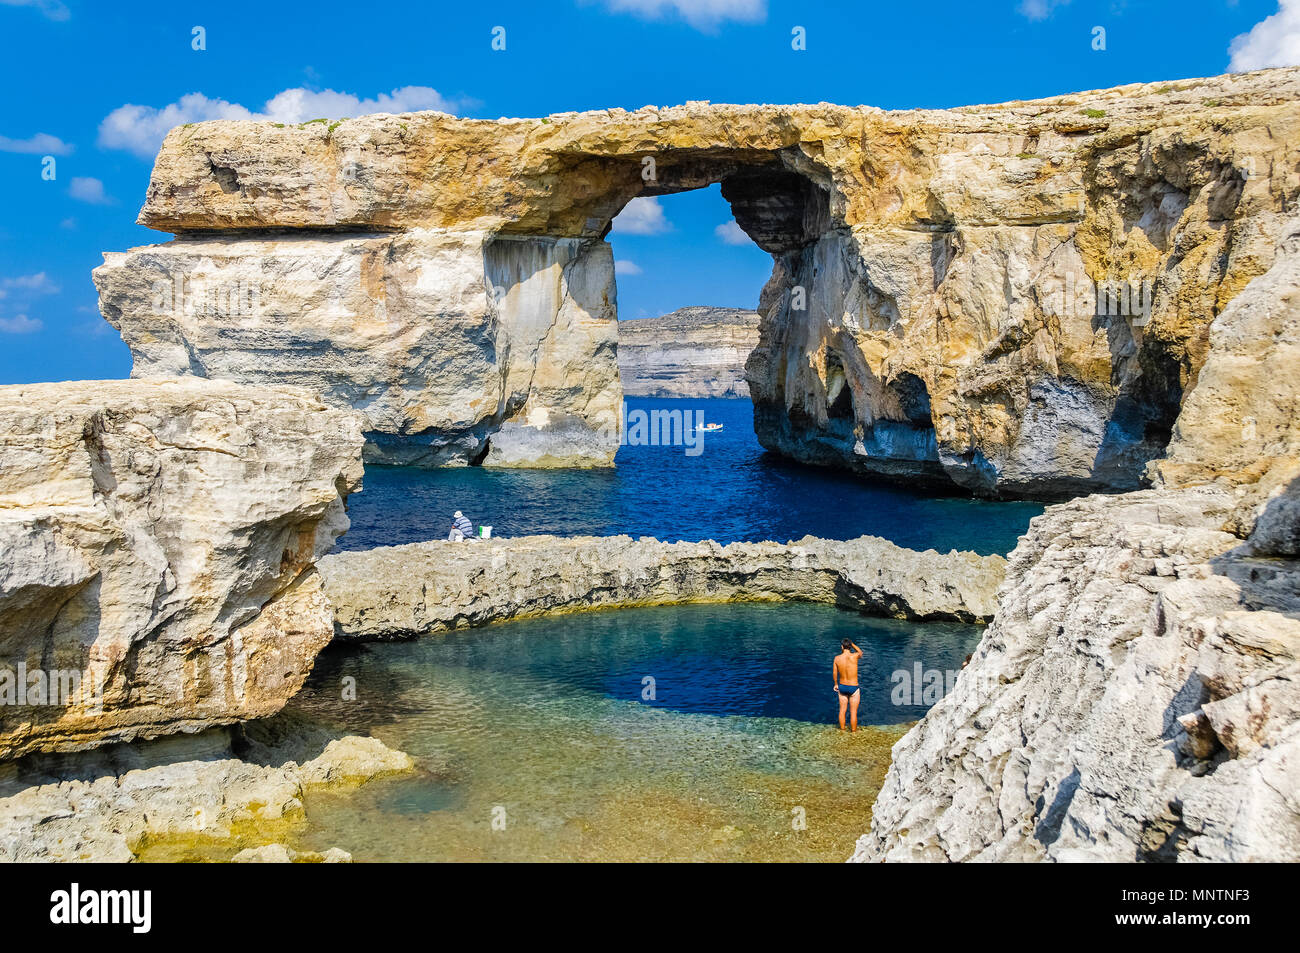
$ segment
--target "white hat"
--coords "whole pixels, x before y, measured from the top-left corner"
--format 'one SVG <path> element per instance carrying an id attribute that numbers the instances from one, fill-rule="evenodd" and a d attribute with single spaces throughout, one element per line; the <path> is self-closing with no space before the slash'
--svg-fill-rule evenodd
<path id="1" fill-rule="evenodd" d="M 454 518 L 459 518 L 463 515 L 461 511 L 457 510 L 454 514 Z"/>

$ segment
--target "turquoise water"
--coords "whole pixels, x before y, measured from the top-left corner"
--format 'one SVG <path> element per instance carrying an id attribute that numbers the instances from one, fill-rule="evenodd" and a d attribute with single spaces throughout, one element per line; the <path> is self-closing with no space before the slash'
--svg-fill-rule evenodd
<path id="1" fill-rule="evenodd" d="M 311 795 L 296 844 L 309 849 L 344 848 L 359 860 L 742 859 L 844 859 L 869 825 L 870 807 L 887 768 L 889 748 L 926 708 L 891 704 L 894 671 L 958 669 L 981 635 L 977 626 L 916 624 L 873 619 L 823 606 L 734 604 L 625 610 L 522 621 L 407 642 L 331 647 L 321 656 L 307 684 L 286 712 L 346 733 L 369 733 L 417 758 L 418 774 L 370 783 L 356 792 Z M 860 732 L 843 734 L 834 727 L 838 704 L 831 686 L 831 660 L 844 636 L 862 646 Z M 494 829 L 493 820 L 503 815 L 506 829 Z M 343 690 L 355 678 L 355 697 Z"/>
<path id="2" fill-rule="evenodd" d="M 704 434 L 701 453 L 690 457 L 683 447 L 627 446 L 620 449 L 613 470 L 497 470 L 475 467 L 428 470 L 368 466 L 363 491 L 348 500 L 353 529 L 339 541 L 341 549 L 360 549 L 446 537 L 453 511 L 460 509 L 476 524 L 491 524 L 497 536 L 538 534 L 651 536 L 667 540 L 791 540 L 810 534 L 840 540 L 875 534 L 912 549 L 967 549 L 986 554 L 1009 552 L 1043 505 L 1029 502 L 991 502 L 959 497 L 940 498 L 868 481 L 847 473 L 797 464 L 763 451 L 752 431 L 752 406 L 748 400 L 656 400 L 628 398 L 629 415 L 640 408 L 703 410 L 706 421 L 724 423 L 723 432 Z"/>

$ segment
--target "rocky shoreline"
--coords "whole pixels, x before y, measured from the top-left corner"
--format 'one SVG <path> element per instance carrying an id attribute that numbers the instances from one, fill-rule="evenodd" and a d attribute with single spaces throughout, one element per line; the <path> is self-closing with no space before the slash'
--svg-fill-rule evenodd
<path id="1" fill-rule="evenodd" d="M 1243 538 L 1225 530 L 1242 499 L 1225 489 L 1206 487 L 1082 499 L 1047 510 L 1013 553 L 998 613 L 954 690 L 894 747 L 891 768 L 873 810 L 872 831 L 858 842 L 854 861 L 1299 861 L 1300 857 L 1300 723 L 1300 560 L 1269 553 L 1263 532 Z"/>
<path id="2" fill-rule="evenodd" d="M 253 388 L 224 381 L 187 378 L 0 386 L 0 728 L 0 761 L 37 751 L 70 750 L 271 716 L 301 687 L 318 653 L 333 635 L 332 614 L 314 564 L 348 526 L 343 505 L 362 480 L 360 421 L 302 391 Z"/>
<path id="3" fill-rule="evenodd" d="M 538 536 L 462 543 L 438 541 L 332 554 L 319 563 L 335 613 L 337 633 L 345 639 L 414 637 L 511 619 L 578 611 L 691 603 L 750 601 L 803 601 L 827 603 L 873 615 L 910 620 L 986 621 L 992 615 L 1006 562 L 1001 557 L 961 553 L 916 552 L 873 537 L 841 542 L 810 537 L 788 543 L 667 543 L 648 538 Z"/>
<path id="4" fill-rule="evenodd" d="M 343 790 L 386 776 L 414 771 L 413 759 L 371 737 L 337 737 L 283 717 L 233 727 L 212 729 L 197 735 L 176 735 L 156 741 L 114 745 L 75 755 L 38 755 L 0 766 L 0 862 L 133 862 L 149 850 L 168 859 L 211 857 L 240 861 L 349 862 L 351 856 L 336 848 L 318 854 L 294 853 L 275 840 L 304 825 L 304 800 L 318 790 Z"/>
<path id="5" fill-rule="evenodd" d="M 331 639 L 405 637 L 554 612 L 699 601 L 807 599 L 899 619 L 992 620 L 956 687 L 901 739 L 855 860 L 1300 860 L 1300 417 L 1300 179 L 1300 70 L 1287 69 L 958 110 L 888 113 L 863 107 L 690 105 L 492 122 L 428 113 L 287 126 L 221 121 L 173 130 L 159 156 L 141 221 L 179 236 L 171 243 L 108 256 L 96 275 L 103 311 L 134 351 L 136 380 L 0 386 L 0 859 L 119 859 L 214 838 L 243 860 L 345 860 L 338 852 L 297 855 L 273 833 L 299 816 L 306 791 L 414 769 L 380 740 L 322 736 L 278 715 Z M 800 460 L 995 496 L 1082 496 L 1038 516 L 1009 558 L 907 551 L 882 540 L 675 544 L 630 537 L 433 542 L 329 556 L 368 459 L 417 465 L 600 466 L 613 462 L 619 401 L 612 255 L 603 237 L 614 214 L 643 189 L 640 157 L 659 149 L 657 194 L 720 182 L 738 222 L 775 260 L 747 373 L 762 442 Z M 1155 275 L 1138 311 L 1104 314 L 1059 296 L 1073 279 L 1124 281 Z M 201 293 L 152 294 L 193 280 L 239 287 L 240 301 L 208 308 Z M 244 314 L 246 284 L 261 274 L 276 291 Z"/>

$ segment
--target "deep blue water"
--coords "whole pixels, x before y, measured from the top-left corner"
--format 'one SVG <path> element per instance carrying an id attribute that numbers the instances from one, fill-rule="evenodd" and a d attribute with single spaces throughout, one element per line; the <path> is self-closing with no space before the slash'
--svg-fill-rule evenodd
<path id="1" fill-rule="evenodd" d="M 828 725 L 835 721 L 839 703 L 832 689 L 831 663 L 846 636 L 865 652 L 859 665 L 859 724 L 889 725 L 919 719 L 931 705 L 894 703 L 922 701 L 921 692 L 893 697 L 899 671 L 911 678 L 918 662 L 923 672 L 956 672 L 980 639 L 983 627 L 954 623 L 917 623 L 868 617 L 833 607 L 801 604 L 740 604 L 657 607 L 581 613 L 527 620 L 409 641 L 371 646 L 337 646 L 322 655 L 294 709 L 338 717 L 349 731 L 422 716 L 448 684 L 455 684 L 458 694 L 493 696 L 487 710 L 520 709 L 519 718 L 563 699 L 604 699 L 693 714 L 789 719 Z M 344 676 L 356 677 L 358 695 L 369 699 L 362 707 L 341 700 L 337 687 Z"/>
<path id="2" fill-rule="evenodd" d="M 1029 502 L 991 502 L 958 497 L 940 498 L 868 481 L 848 473 L 797 464 L 763 451 L 754 434 L 749 400 L 695 399 L 668 400 L 627 398 L 629 416 L 651 408 L 704 410 L 705 421 L 723 423 L 723 432 L 704 434 L 701 453 L 691 457 L 682 446 L 623 446 L 612 470 L 498 470 L 474 467 L 427 470 L 367 466 L 363 491 L 348 500 L 353 529 L 339 541 L 344 550 L 446 538 L 454 510 L 462 510 L 475 525 L 490 524 L 496 537 L 536 534 L 650 536 L 665 540 L 786 541 L 811 535 L 842 540 L 875 534 L 912 549 L 967 549 L 986 554 L 1009 552 L 1043 505 Z"/>
<path id="3" fill-rule="evenodd" d="M 417 771 L 345 792 L 314 792 L 304 799 L 308 827 L 289 835 L 293 846 L 317 851 L 338 845 L 360 861 L 657 860 L 842 860 L 851 852 L 901 731 L 926 710 L 895 694 L 895 673 L 955 671 L 980 638 L 977 626 L 909 623 L 868 618 L 827 606 L 731 604 L 628 609 L 524 620 L 402 642 L 333 645 L 321 654 L 304 688 L 288 703 L 286 714 L 345 734 L 368 733 L 415 758 Z M 862 647 L 859 733 L 837 731 L 838 699 L 831 686 L 831 662 L 845 636 Z M 790 817 L 795 806 L 807 813 L 808 830 L 794 830 Z M 498 810 L 510 818 L 504 833 L 489 823 Z"/>

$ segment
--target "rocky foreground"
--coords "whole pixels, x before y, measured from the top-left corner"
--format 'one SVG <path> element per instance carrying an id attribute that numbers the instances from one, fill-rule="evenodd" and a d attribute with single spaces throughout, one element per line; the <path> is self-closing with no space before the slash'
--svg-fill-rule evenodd
<path id="1" fill-rule="evenodd" d="M 510 619 L 581 610 L 706 602 L 799 600 L 826 603 L 874 615 L 913 620 L 984 621 L 992 615 L 1006 563 L 1001 557 L 961 553 L 915 552 L 871 536 L 844 542 L 809 537 L 790 543 L 663 542 L 649 538 L 533 536 L 514 539 L 419 543 L 329 555 L 319 563 L 341 636 L 349 638 L 411 637 Z"/>
<path id="2" fill-rule="evenodd" d="M 709 307 L 687 307 L 657 318 L 620 321 L 618 351 L 619 371 L 624 393 L 629 396 L 716 398 L 746 398 L 750 394 L 744 371 L 746 361 L 758 342 L 759 315 L 755 312 L 740 309 Z"/>
<path id="3" fill-rule="evenodd" d="M 348 525 L 343 500 L 360 485 L 362 437 L 356 417 L 330 409 L 306 393 L 255 389 L 227 382 L 189 378 L 0 386 L 0 761 L 36 751 L 66 750 L 225 724 L 273 714 L 299 689 L 333 632 L 333 619 L 314 562 Z"/>
<path id="4" fill-rule="evenodd" d="M 1113 497 L 1095 496 L 1054 507 L 1036 519 L 1012 555 L 993 622 L 953 691 L 895 746 L 891 768 L 873 811 L 872 830 L 858 844 L 854 860 L 1300 861 L 1300 433 L 1300 221 L 1284 230 L 1275 265 L 1230 303 L 1211 328 L 1208 360 L 1180 415 L 1171 452 L 1155 467 L 1156 489 Z"/>
<path id="5" fill-rule="evenodd" d="M 296 852 L 276 840 L 305 824 L 304 800 L 317 791 L 347 789 L 384 776 L 409 772 L 415 767 L 411 758 L 370 737 L 336 737 L 291 720 L 279 718 L 232 729 L 212 729 L 194 736 L 180 735 L 154 742 L 112 746 L 74 757 L 37 756 L 16 764 L 0 765 L 0 862 L 55 861 L 134 862 L 144 851 L 156 851 L 160 859 L 189 859 L 208 855 L 243 862 L 350 862 L 351 856 L 336 847 L 320 853 Z"/>

